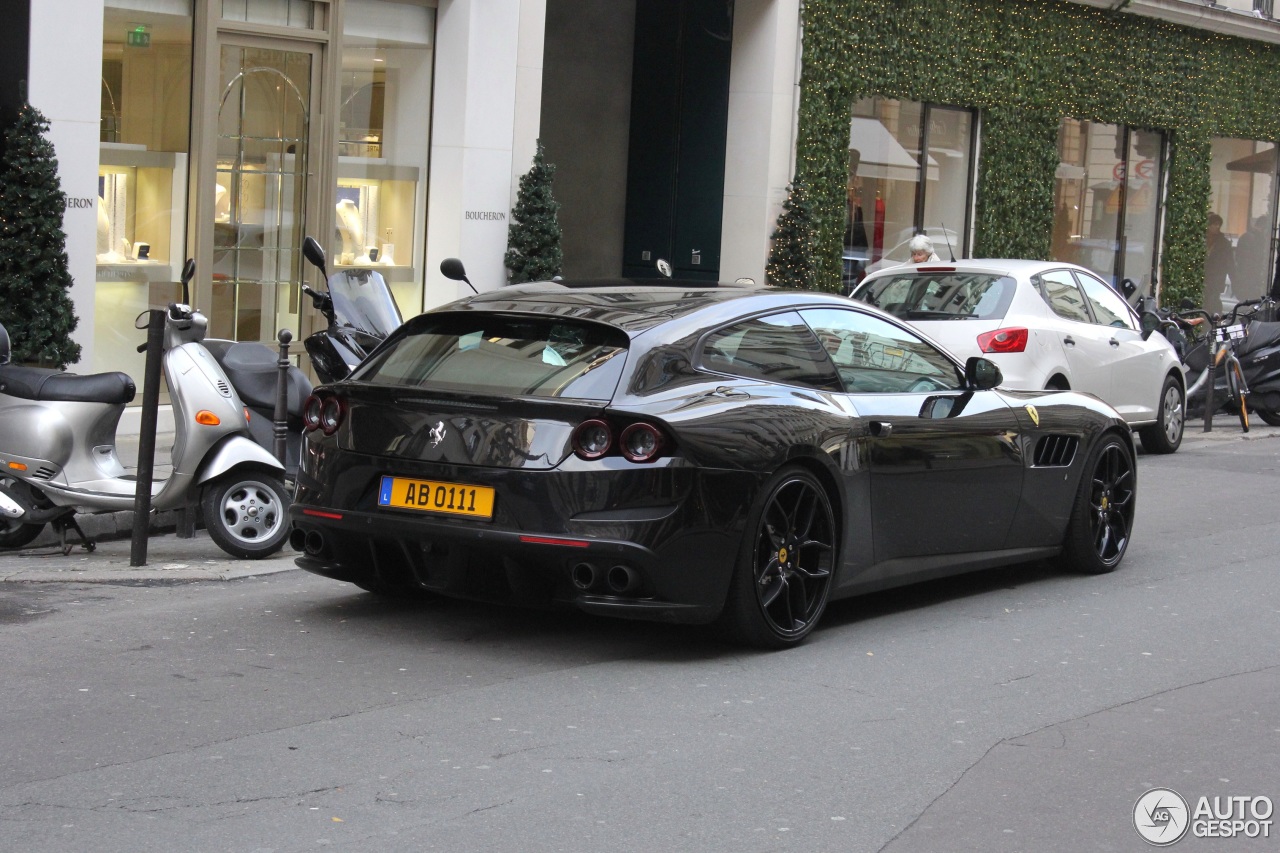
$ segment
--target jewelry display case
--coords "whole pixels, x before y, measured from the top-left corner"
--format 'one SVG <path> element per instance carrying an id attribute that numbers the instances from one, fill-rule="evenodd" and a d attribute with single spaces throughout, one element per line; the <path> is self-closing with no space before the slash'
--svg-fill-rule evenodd
<path id="1" fill-rule="evenodd" d="M 389 283 L 416 281 L 417 273 L 413 262 L 416 257 L 415 235 L 417 231 L 414 214 L 419 185 L 419 168 L 412 166 L 390 165 L 380 158 L 339 157 L 334 236 L 331 246 L 332 269 L 366 268 L 377 269 Z"/>
<path id="2" fill-rule="evenodd" d="M 101 143 L 99 157 L 93 363 L 91 370 L 123 370 L 139 377 L 146 362 L 136 351 L 142 333 L 133 328 L 136 315 L 153 307 L 163 307 L 173 300 L 182 264 L 183 216 L 186 206 L 186 153 L 151 151 L 137 144 Z"/>

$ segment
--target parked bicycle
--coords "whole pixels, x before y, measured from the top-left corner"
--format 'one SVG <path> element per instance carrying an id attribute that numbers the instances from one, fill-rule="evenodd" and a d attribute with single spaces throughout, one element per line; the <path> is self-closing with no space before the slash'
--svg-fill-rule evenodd
<path id="1" fill-rule="evenodd" d="M 1189 418 L 1201 413 L 1209 419 L 1220 407 L 1237 416 L 1244 432 L 1249 432 L 1249 388 L 1237 349 L 1246 337 L 1245 324 L 1234 321 L 1239 315 L 1232 315 L 1226 321 L 1201 309 L 1185 308 L 1179 312 L 1170 312 L 1166 321 L 1175 325 L 1186 341 L 1183 360 L 1190 374 L 1196 377 L 1187 389 L 1186 397 Z M 1223 386 L 1218 386 L 1215 377 L 1219 367 L 1223 368 Z M 1219 403 L 1218 391 L 1225 391 L 1225 403 Z"/>

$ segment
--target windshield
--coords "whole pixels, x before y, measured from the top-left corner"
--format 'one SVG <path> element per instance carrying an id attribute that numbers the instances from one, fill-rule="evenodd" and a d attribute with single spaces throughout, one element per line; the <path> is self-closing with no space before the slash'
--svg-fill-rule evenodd
<path id="1" fill-rule="evenodd" d="M 1002 319 L 1014 296 L 1015 282 L 1011 277 L 990 273 L 972 273 L 949 270 L 932 272 L 907 267 L 902 272 L 881 276 L 863 283 L 853 295 L 854 299 L 866 302 L 899 317 L 912 320 Z"/>
<path id="2" fill-rule="evenodd" d="M 373 336 L 380 340 L 384 338 L 401 325 L 402 319 L 393 297 L 382 275 L 376 271 L 362 269 L 337 272 L 328 278 L 329 292 L 332 298 L 335 317 L 339 325 L 350 327 Z"/>
<path id="3" fill-rule="evenodd" d="M 613 327 L 559 318 L 496 315 L 471 312 L 423 314 L 409 322 L 406 332 L 357 369 L 352 379 L 376 384 L 406 386 L 498 396 L 523 396 L 609 400 L 616 389 L 625 360 L 628 341 L 625 333 Z"/>

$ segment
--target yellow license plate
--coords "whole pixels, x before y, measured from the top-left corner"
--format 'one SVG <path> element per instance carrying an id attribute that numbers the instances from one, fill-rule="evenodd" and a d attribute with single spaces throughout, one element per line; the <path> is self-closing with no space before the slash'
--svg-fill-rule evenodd
<path id="1" fill-rule="evenodd" d="M 492 519 L 495 493 L 492 488 L 472 485 L 382 476 L 377 500 L 380 506 L 409 509 L 487 519 Z"/>

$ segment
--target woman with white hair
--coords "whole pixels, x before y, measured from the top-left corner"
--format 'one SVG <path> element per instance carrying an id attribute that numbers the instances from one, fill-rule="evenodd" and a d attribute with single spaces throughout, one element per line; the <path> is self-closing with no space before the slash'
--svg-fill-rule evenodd
<path id="1" fill-rule="evenodd" d="M 923 234 L 918 234 L 909 240 L 910 259 L 902 265 L 929 263 L 939 263 L 940 259 L 935 252 L 931 239 Z"/>

